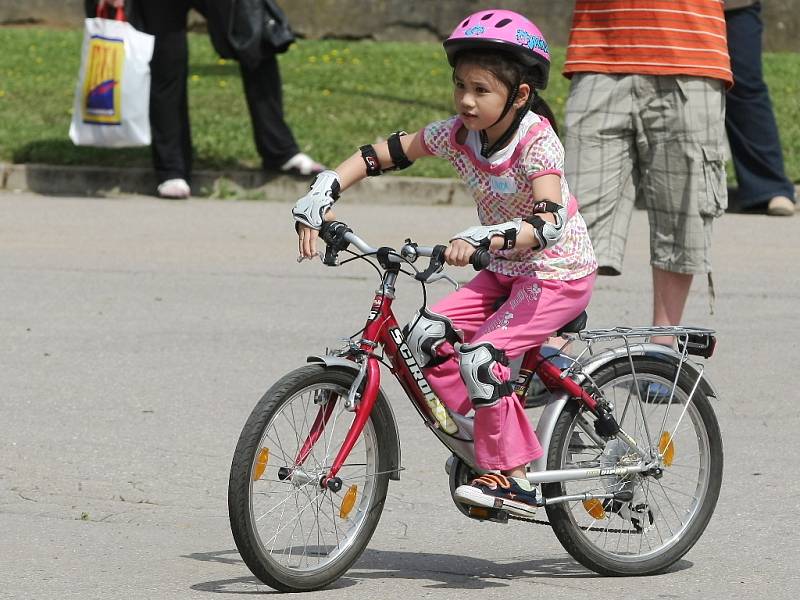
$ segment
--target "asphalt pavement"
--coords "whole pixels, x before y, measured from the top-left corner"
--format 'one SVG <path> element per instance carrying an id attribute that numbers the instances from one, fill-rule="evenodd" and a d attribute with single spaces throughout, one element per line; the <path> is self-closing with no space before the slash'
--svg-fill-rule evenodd
<path id="1" fill-rule="evenodd" d="M 226 502 L 228 470 L 240 429 L 256 401 L 277 378 L 360 328 L 369 311 L 376 280 L 370 268 L 353 264 L 335 270 L 310 261 L 298 264 L 288 203 L 214 200 L 162 201 L 147 197 L 79 198 L 0 192 L 0 599 L 232 599 L 273 592 L 252 576 L 237 554 L 229 529 Z M 347 574 L 329 589 L 312 594 L 319 598 L 612 598 L 795 599 L 800 591 L 795 559 L 800 549 L 800 485 L 795 457 L 800 410 L 797 400 L 800 278 L 797 247 L 800 219 L 730 214 L 717 221 L 714 237 L 714 313 L 710 315 L 706 279 L 696 278 L 684 322 L 716 329 L 720 343 L 706 370 L 721 396 L 714 404 L 725 437 L 725 480 L 715 515 L 699 543 L 667 574 L 643 578 L 602 578 L 569 558 L 546 525 L 474 523 L 461 515 L 450 500 L 444 466 L 447 454 L 387 376 L 386 388 L 399 421 L 404 471 L 399 482 L 391 482 L 384 514 L 368 549 Z M 373 245 L 399 245 L 408 235 L 425 245 L 439 242 L 475 221 L 472 207 L 350 203 L 344 196 L 337 213 Z M 648 324 L 651 307 L 646 214 L 634 214 L 623 276 L 599 279 L 589 311 L 590 327 Z M 397 317 L 410 317 L 421 296 L 411 282 L 400 282 Z M 438 284 L 434 297 L 448 292 L 446 284 Z M 471 272 L 454 270 L 463 281 Z"/>

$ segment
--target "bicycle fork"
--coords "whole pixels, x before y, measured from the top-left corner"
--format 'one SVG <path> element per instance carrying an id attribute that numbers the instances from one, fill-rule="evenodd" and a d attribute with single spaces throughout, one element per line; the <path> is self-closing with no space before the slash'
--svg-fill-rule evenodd
<path id="1" fill-rule="evenodd" d="M 355 418 L 333 462 L 327 472 L 319 481 L 319 485 L 334 492 L 341 491 L 342 481 L 337 475 L 355 445 L 365 426 L 377 398 L 380 384 L 380 370 L 377 358 L 366 356 L 362 367 L 363 379 L 366 383 L 357 403 L 354 397 L 362 377 L 357 377 L 346 401 L 348 405 L 352 402 L 353 408 L 347 407 L 355 413 Z M 303 445 L 295 458 L 293 469 L 283 467 L 279 473 L 280 479 L 291 479 L 293 483 L 307 484 L 310 480 L 301 468 L 314 446 L 323 434 L 337 403 L 337 398 L 328 398 L 325 402 L 320 404 L 315 420 Z"/>

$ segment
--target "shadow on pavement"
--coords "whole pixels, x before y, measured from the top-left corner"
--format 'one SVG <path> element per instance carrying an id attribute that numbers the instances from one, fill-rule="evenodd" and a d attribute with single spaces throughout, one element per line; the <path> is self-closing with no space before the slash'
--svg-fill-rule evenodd
<path id="1" fill-rule="evenodd" d="M 389 551 L 367 549 L 345 576 L 325 589 L 341 589 L 353 585 L 359 580 L 424 580 L 432 582 L 423 587 L 435 589 L 482 589 L 508 587 L 513 581 L 541 579 L 590 579 L 602 577 L 585 568 L 568 556 L 517 560 L 513 559 L 501 563 L 475 557 L 417 552 Z M 216 593 L 240 593 L 245 594 L 271 592 L 270 588 L 252 576 L 198 583 L 190 587 L 194 590 Z M 195 553 L 183 557 L 196 560 L 242 565 L 236 549 L 204 553 Z M 679 560 L 666 573 L 681 571 L 693 567 L 693 562 L 686 560 Z"/>

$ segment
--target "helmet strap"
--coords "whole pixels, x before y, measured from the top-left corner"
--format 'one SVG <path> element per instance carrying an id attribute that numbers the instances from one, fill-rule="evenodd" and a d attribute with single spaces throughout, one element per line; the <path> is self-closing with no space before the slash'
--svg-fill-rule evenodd
<path id="1" fill-rule="evenodd" d="M 532 89 L 527 101 L 522 107 L 517 110 L 515 117 L 508 129 L 489 147 L 488 136 L 485 129 L 480 131 L 481 149 L 481 155 L 487 159 L 500 149 L 506 145 L 517 131 L 523 119 L 532 106 L 535 95 L 535 91 Z M 498 119 L 492 126 L 500 122 L 508 113 L 511 108 L 518 94 L 519 88 L 518 84 L 509 96 L 509 100 L 501 115 Z"/>

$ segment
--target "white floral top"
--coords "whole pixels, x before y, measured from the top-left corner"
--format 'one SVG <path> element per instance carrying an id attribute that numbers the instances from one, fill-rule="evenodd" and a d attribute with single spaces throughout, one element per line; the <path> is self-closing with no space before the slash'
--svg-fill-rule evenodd
<path id="1" fill-rule="evenodd" d="M 535 249 L 493 251 L 488 270 L 508 276 L 532 275 L 544 279 L 574 280 L 588 275 L 598 268 L 585 223 L 579 213 L 576 199 L 570 194 L 566 180 L 563 176 L 564 151 L 562 144 L 546 119 L 531 112 L 523 119 L 514 149 L 504 148 L 501 161 L 488 162 L 468 143 L 460 144 L 455 136 L 463 124 L 457 116 L 427 125 L 423 130 L 422 141 L 428 153 L 450 160 L 476 200 L 479 221 L 485 225 L 501 223 L 519 217 L 525 218 L 531 215 L 534 202 L 532 181 L 541 175 L 556 174 L 560 176 L 561 196 L 560 202 L 568 208 L 568 221 L 565 232 L 557 244 L 544 251 Z"/>

